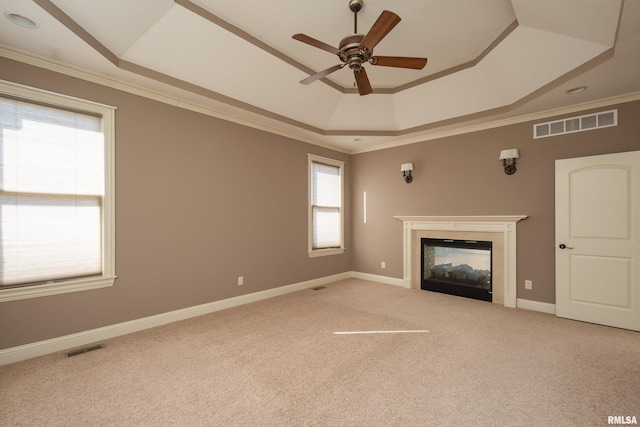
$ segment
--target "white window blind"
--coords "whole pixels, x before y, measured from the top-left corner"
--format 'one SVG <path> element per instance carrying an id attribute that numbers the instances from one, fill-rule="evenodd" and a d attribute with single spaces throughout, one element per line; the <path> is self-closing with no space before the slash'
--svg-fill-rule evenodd
<path id="1" fill-rule="evenodd" d="M 0 287 L 13 287 L 47 283 L 76 278 L 103 275 L 103 200 L 105 192 L 104 143 L 101 118 L 95 116 L 23 101 L 0 97 Z"/>
<path id="2" fill-rule="evenodd" d="M 334 161 L 328 159 L 310 158 L 310 252 L 322 250 L 343 249 L 343 220 L 342 203 L 343 199 L 342 190 L 342 162 Z"/>

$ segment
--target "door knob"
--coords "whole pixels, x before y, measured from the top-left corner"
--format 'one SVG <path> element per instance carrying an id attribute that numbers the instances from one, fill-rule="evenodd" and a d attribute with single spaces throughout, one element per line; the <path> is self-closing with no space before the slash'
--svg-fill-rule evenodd
<path id="1" fill-rule="evenodd" d="M 562 249 L 573 249 L 573 247 L 569 247 L 565 244 L 563 243 L 559 245 L 559 248 Z"/>

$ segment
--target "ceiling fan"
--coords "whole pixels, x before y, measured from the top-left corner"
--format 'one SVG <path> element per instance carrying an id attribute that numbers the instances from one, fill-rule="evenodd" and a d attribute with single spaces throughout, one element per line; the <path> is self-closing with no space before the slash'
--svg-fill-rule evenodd
<path id="1" fill-rule="evenodd" d="M 355 80 L 360 95 L 366 95 L 372 93 L 372 88 L 365 70 L 362 66 L 367 61 L 372 65 L 416 69 L 423 69 L 427 62 L 427 58 L 384 56 L 373 56 L 373 49 L 402 19 L 392 11 L 384 10 L 366 35 L 358 34 L 357 27 L 357 13 L 363 8 L 364 0 L 349 0 L 349 8 L 354 14 L 354 34 L 346 36 L 341 40 L 338 49 L 332 46 L 304 34 L 296 34 L 291 37 L 302 42 L 337 55 L 342 63 L 329 68 L 300 81 L 303 84 L 309 84 L 330 74 L 342 68 L 346 65 L 354 72 Z"/>

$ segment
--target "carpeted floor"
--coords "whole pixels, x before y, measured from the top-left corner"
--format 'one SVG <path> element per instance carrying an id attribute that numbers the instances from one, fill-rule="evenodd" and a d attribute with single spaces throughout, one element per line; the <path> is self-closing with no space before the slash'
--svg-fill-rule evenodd
<path id="1" fill-rule="evenodd" d="M 593 426 L 607 426 L 608 416 L 634 416 L 640 421 L 640 333 L 561 319 L 548 315 L 463 298 L 351 279 L 332 284 L 321 290 L 310 289 L 105 341 L 103 349 L 70 358 L 61 353 L 0 367 L 0 426 L 102 425 L 115 426 Z M 375 332 L 379 333 L 335 334 L 339 332 Z"/>

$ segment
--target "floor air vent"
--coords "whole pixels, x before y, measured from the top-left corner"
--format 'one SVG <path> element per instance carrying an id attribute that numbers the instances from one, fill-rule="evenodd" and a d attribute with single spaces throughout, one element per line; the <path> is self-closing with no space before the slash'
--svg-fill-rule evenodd
<path id="1" fill-rule="evenodd" d="M 71 357 L 90 352 L 104 348 L 104 344 L 98 344 L 100 345 L 96 345 L 80 349 L 74 350 L 70 352 L 66 353 L 66 357 Z"/>
<path id="2" fill-rule="evenodd" d="M 592 130 L 607 127 L 617 126 L 617 110 L 611 110 L 602 112 L 584 115 L 560 120 L 537 124 L 533 126 L 534 139 L 555 136 L 563 134 L 579 132 Z"/>

